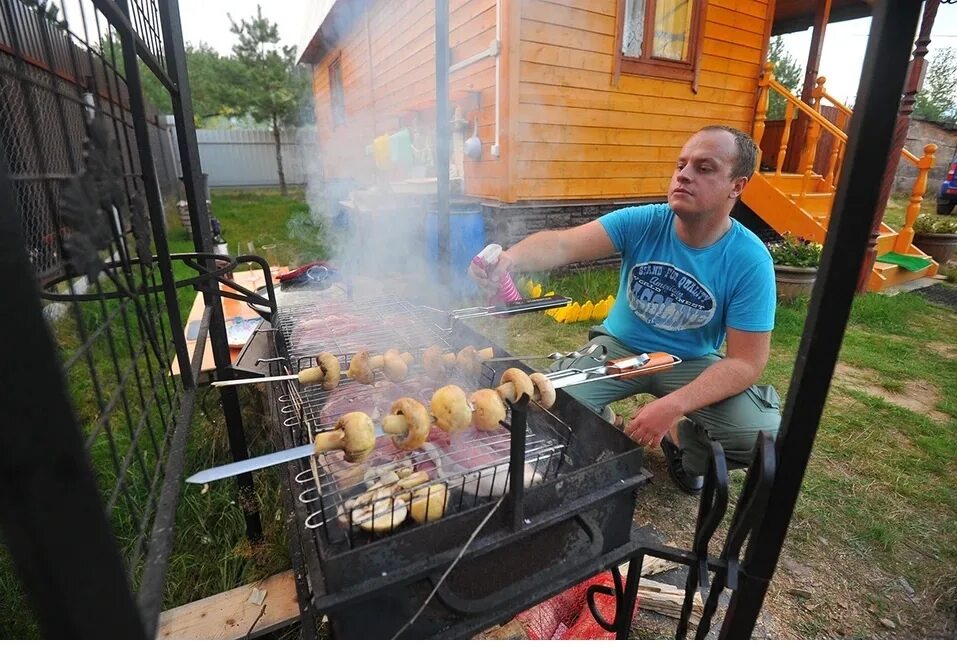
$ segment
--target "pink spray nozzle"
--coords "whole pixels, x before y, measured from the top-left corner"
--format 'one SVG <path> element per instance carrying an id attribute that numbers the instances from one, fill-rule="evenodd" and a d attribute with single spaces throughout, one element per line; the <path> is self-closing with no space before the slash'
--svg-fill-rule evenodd
<path id="1" fill-rule="evenodd" d="M 490 303 L 510 303 L 523 299 L 508 272 L 502 274 L 499 281 L 499 288 L 496 294 L 490 299 Z M 488 245 L 474 257 L 473 262 L 484 269 L 492 268 L 496 265 L 503 250 L 501 245 L 493 243 Z"/>

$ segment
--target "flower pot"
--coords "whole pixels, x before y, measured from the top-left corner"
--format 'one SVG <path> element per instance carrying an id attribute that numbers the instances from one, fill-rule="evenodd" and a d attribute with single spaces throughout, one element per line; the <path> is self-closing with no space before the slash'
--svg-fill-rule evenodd
<path id="1" fill-rule="evenodd" d="M 799 296 L 810 294 L 815 280 L 818 268 L 806 268 L 781 265 L 774 265 L 775 275 L 778 296 L 787 299 L 793 299 Z"/>
<path id="2" fill-rule="evenodd" d="M 913 245 L 932 257 L 938 264 L 943 265 L 949 261 L 957 249 L 957 234 L 953 233 L 915 233 L 913 240 Z"/>

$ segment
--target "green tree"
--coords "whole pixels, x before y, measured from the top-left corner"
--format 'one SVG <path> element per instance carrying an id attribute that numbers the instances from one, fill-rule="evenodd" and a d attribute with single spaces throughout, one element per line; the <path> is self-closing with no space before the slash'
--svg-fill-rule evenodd
<path id="1" fill-rule="evenodd" d="M 771 40 L 768 52 L 768 60 L 774 64 L 773 72 L 776 80 L 787 88 L 793 93 L 798 93 L 803 77 L 803 69 L 796 59 L 789 54 L 785 48 L 782 36 L 776 36 Z M 786 99 L 778 93 L 771 91 L 769 95 L 769 107 L 767 116 L 769 120 L 783 119 L 785 112 Z"/>
<path id="2" fill-rule="evenodd" d="M 230 81 L 238 75 L 239 65 L 236 59 L 222 56 L 207 44 L 201 42 L 198 46 L 186 45 L 186 57 L 194 114 L 194 126 L 201 127 L 212 118 L 221 116 L 228 117 L 237 115 L 236 86 Z M 173 113 L 169 91 L 142 61 L 138 61 L 144 96 L 147 102 L 164 114 Z M 114 38 L 104 38 L 100 44 L 100 52 L 111 65 L 115 57 L 117 68 L 121 74 L 125 74 L 125 66 L 120 42 Z"/>
<path id="3" fill-rule="evenodd" d="M 923 89 L 917 94 L 914 112 L 915 117 L 937 122 L 951 122 L 957 120 L 957 52 L 952 46 L 935 52 L 923 83 Z"/>
<path id="4" fill-rule="evenodd" d="M 271 127 L 275 144 L 278 175 L 282 194 L 286 195 L 287 191 L 283 168 L 280 135 L 280 128 L 298 125 L 300 121 L 302 102 L 308 87 L 308 78 L 296 65 L 295 48 L 290 46 L 279 46 L 278 26 L 262 16 L 261 7 L 257 6 L 256 17 L 241 20 L 238 24 L 229 16 L 232 32 L 238 36 L 240 42 L 233 46 L 233 52 L 239 65 L 235 79 L 236 107 L 240 112 L 250 114 L 257 122 L 266 123 Z"/>

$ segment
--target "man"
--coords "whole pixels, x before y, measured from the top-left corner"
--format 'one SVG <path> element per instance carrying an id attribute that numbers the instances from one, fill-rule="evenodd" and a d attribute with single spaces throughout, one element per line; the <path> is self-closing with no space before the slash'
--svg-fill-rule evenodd
<path id="1" fill-rule="evenodd" d="M 748 465 L 759 430 L 776 435 L 780 419 L 780 401 L 772 386 L 754 386 L 768 360 L 775 307 L 775 287 L 772 261 L 766 248 L 758 238 L 729 215 L 756 167 L 757 147 L 748 135 L 726 126 L 709 126 L 692 135 L 681 151 L 668 189 L 668 203 L 623 208 L 577 228 L 536 232 L 501 254 L 495 267 L 486 272 L 473 264 L 469 273 L 486 290 L 493 293 L 503 272 L 542 271 L 581 261 L 595 260 L 620 253 L 623 259 L 617 300 L 604 324 L 589 331 L 590 344 L 603 344 L 610 358 L 661 350 L 682 357 L 683 363 L 667 371 L 630 380 L 613 380 L 567 388 L 567 392 L 612 421 L 615 417 L 607 404 L 638 393 L 650 393 L 658 398 L 640 409 L 623 430 L 641 445 L 661 445 L 671 476 L 681 489 L 692 494 L 701 490 L 710 452 L 709 438 L 720 442 L 732 468 Z M 597 366 L 602 361 L 593 355 L 559 362 L 554 368 Z M 728 344 L 724 357 L 717 354 L 725 340 Z"/>

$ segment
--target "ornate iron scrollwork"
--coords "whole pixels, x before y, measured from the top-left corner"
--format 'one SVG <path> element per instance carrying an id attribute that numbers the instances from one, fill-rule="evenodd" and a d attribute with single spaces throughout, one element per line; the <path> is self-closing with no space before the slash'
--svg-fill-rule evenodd
<path id="1" fill-rule="evenodd" d="M 142 199 L 138 196 L 133 198 L 132 222 L 124 185 L 122 164 L 116 155 L 117 147 L 113 132 L 105 118 L 98 113 L 87 125 L 87 138 L 83 145 L 83 170 L 76 176 L 66 181 L 60 199 L 61 215 L 68 230 L 64 238 L 64 245 L 70 269 L 77 274 L 85 274 L 92 283 L 105 266 L 102 254 L 113 241 L 120 255 L 126 254 L 126 247 L 122 241 L 128 222 L 131 226 L 141 261 L 148 264 L 151 260 L 149 227 Z"/>

